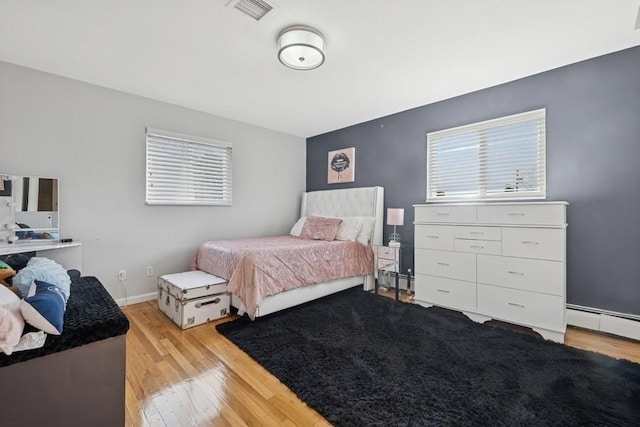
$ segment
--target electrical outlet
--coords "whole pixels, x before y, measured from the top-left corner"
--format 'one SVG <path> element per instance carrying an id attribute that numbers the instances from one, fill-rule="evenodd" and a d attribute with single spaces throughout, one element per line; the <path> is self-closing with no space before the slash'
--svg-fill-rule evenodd
<path id="1" fill-rule="evenodd" d="M 146 269 L 146 276 L 149 277 L 153 276 L 154 272 L 153 270 L 153 266 L 147 266 Z"/>
<path id="2" fill-rule="evenodd" d="M 118 279 L 122 281 L 127 279 L 127 274 L 126 270 L 119 270 L 118 273 Z"/>

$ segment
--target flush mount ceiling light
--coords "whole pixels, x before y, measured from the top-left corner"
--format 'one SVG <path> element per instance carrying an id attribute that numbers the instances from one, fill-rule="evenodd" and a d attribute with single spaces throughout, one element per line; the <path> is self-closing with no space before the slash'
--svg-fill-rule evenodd
<path id="1" fill-rule="evenodd" d="M 309 70 L 317 68 L 324 62 L 325 58 L 324 52 L 325 44 L 322 34 L 313 28 L 306 26 L 297 25 L 283 29 L 278 36 L 278 57 L 281 63 L 290 68 L 298 70 Z"/>

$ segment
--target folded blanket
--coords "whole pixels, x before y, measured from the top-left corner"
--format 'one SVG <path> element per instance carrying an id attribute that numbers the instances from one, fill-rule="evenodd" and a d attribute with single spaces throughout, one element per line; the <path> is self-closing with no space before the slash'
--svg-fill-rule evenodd
<path id="1" fill-rule="evenodd" d="M 12 353 L 20 341 L 24 329 L 25 323 L 20 310 L 20 298 L 5 286 L 0 285 L 0 351 L 8 355 Z"/>

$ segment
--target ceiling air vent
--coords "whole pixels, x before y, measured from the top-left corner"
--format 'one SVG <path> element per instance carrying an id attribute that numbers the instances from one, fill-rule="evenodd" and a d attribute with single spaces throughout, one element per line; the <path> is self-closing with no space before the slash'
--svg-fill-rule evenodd
<path id="1" fill-rule="evenodd" d="M 267 15 L 271 11 L 273 10 L 273 6 L 261 0 L 232 0 L 227 3 L 227 6 L 232 5 L 236 9 L 240 11 L 246 15 L 258 21 Z"/>

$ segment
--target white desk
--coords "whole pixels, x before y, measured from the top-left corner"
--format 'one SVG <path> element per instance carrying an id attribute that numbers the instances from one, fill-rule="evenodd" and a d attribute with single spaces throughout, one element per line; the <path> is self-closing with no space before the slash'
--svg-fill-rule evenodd
<path id="1" fill-rule="evenodd" d="M 45 257 L 53 260 L 67 269 L 75 269 L 82 272 L 82 261 L 81 242 L 62 243 L 53 241 L 51 242 L 44 242 L 5 244 L 0 244 L 0 255 L 6 255 L 29 252 L 36 252 L 36 256 Z"/>

